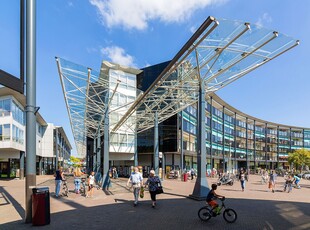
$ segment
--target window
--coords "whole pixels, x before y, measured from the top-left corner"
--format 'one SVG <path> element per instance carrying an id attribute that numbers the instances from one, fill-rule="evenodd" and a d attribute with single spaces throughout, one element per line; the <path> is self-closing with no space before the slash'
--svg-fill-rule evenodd
<path id="1" fill-rule="evenodd" d="M 15 101 L 13 101 L 12 106 L 12 111 L 13 119 L 23 125 L 25 124 L 25 115 L 23 110 L 19 107 Z"/>
<path id="2" fill-rule="evenodd" d="M 9 116 L 10 114 L 11 109 L 10 102 L 11 104 L 11 99 L 3 99 L 5 100 L 0 100 L 0 116 Z"/>
<path id="3" fill-rule="evenodd" d="M 10 124 L 4 124 L 3 127 L 3 141 L 9 141 L 10 139 Z"/>
<path id="4" fill-rule="evenodd" d="M 120 139 L 120 146 L 122 147 L 126 147 L 127 145 L 127 135 L 125 134 L 119 134 L 120 136 L 119 135 Z"/>
<path id="5" fill-rule="evenodd" d="M 134 139 L 135 136 L 131 134 L 128 134 L 128 146 L 134 146 L 134 142 L 135 138 Z"/>

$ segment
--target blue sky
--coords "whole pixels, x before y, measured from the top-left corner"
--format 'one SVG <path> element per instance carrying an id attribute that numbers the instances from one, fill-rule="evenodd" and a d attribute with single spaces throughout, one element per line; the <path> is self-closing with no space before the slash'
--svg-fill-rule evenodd
<path id="1" fill-rule="evenodd" d="M 99 71 L 102 59 L 134 67 L 140 68 L 172 59 L 203 21 L 210 15 L 219 18 L 234 19 L 261 25 L 300 40 L 300 45 L 217 92 L 219 96 L 234 107 L 248 114 L 268 121 L 295 126 L 310 127 L 310 98 L 309 93 L 310 79 L 308 69 L 310 62 L 308 55 L 310 48 L 310 1 L 298 0 L 293 1 L 283 0 L 192 0 L 93 0 L 42 0 L 37 2 L 37 105 L 41 107 L 40 112 L 46 121 L 58 125 L 63 126 L 72 144 L 74 143 L 55 60 L 55 55 Z M 0 0 L 0 68 L 18 76 L 19 45 L 18 36 L 18 10 L 19 0 Z"/>

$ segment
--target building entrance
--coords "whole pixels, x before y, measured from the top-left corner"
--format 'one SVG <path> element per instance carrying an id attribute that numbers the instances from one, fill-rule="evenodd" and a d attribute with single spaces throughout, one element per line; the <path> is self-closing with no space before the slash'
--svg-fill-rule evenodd
<path id="1" fill-rule="evenodd" d="M 0 162 L 0 177 L 3 178 L 8 178 L 9 176 L 9 163 L 7 162 Z"/>

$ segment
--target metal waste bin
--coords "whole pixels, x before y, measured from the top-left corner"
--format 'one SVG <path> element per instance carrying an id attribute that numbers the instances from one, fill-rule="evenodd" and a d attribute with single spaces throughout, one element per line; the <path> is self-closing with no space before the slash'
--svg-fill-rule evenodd
<path id="1" fill-rule="evenodd" d="M 188 178 L 188 174 L 187 173 L 183 173 L 183 181 L 186 182 L 187 182 Z"/>
<path id="2" fill-rule="evenodd" d="M 32 198 L 32 224 L 36 226 L 45 225 L 50 224 L 50 203 L 49 188 L 47 187 L 36 187 L 31 190 L 33 191 Z"/>

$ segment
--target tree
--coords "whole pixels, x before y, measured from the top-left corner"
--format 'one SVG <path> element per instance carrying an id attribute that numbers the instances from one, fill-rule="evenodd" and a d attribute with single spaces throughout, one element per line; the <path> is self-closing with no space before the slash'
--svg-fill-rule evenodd
<path id="1" fill-rule="evenodd" d="M 78 158 L 73 156 L 70 156 L 70 160 L 73 167 L 81 167 L 81 159 Z"/>
<path id="2" fill-rule="evenodd" d="M 295 152 L 289 153 L 288 160 L 289 163 L 294 165 L 297 170 L 298 168 L 301 172 L 305 166 L 310 166 L 310 151 L 306 149 L 302 148 L 294 151 Z"/>

